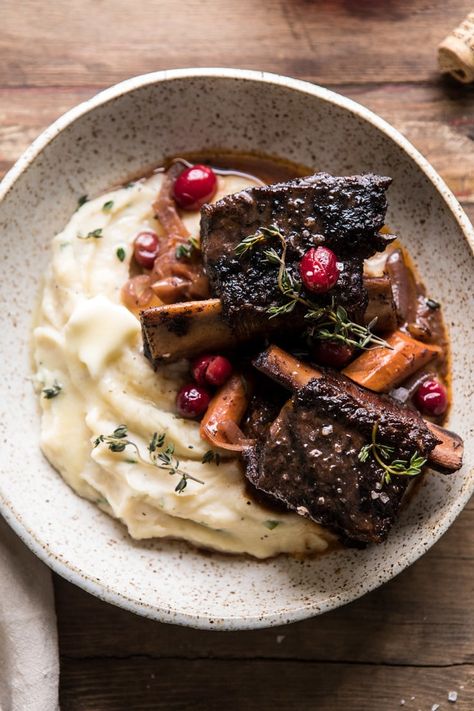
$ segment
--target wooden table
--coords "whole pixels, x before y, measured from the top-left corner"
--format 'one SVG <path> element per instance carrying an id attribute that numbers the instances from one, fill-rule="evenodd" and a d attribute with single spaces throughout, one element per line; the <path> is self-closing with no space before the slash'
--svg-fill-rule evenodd
<path id="1" fill-rule="evenodd" d="M 193 66 L 232 66 L 273 71 L 302 78 L 334 88 L 373 109 L 401 130 L 430 160 L 458 196 L 470 216 L 474 218 L 474 91 L 439 77 L 436 66 L 436 45 L 473 7 L 469 0 L 186 0 L 180 4 L 175 0 L 2 0 L 0 25 L 0 170 L 5 171 L 32 139 L 58 115 L 102 88 L 132 75 L 165 68 Z M 56 577 L 55 582 L 61 657 L 61 698 L 63 710 L 148 709 L 245 710 L 387 711 L 400 708 L 427 711 L 434 709 L 474 710 L 474 506 L 471 502 L 445 537 L 423 558 L 390 583 L 350 605 L 318 618 L 279 629 L 232 633 L 212 633 L 156 624 L 105 604 Z M 450 690 L 459 693 L 456 705 L 447 701 Z"/>

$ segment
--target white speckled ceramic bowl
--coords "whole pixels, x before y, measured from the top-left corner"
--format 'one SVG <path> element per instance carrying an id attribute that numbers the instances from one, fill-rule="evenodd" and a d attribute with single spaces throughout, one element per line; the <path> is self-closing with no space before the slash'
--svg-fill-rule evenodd
<path id="1" fill-rule="evenodd" d="M 213 629 L 243 629 L 289 622 L 321 613 L 350 601 L 393 577 L 424 553 L 452 523 L 474 489 L 472 426 L 473 414 L 471 401 L 474 342 L 473 265 L 473 230 L 455 199 L 433 169 L 395 129 L 358 104 L 317 86 L 272 75 L 225 69 L 167 71 L 138 77 L 111 88 L 65 114 L 36 140 L 5 178 L 0 190 L 2 334 L 0 348 L 2 368 L 0 407 L 0 496 L 2 513 L 25 543 L 59 574 L 103 599 L 157 620 Z M 454 396 L 450 426 L 466 438 L 465 467 L 451 478 L 430 474 L 385 544 L 362 551 L 346 550 L 302 562 L 285 557 L 261 562 L 248 558 L 201 554 L 184 544 L 162 541 L 139 543 L 129 538 L 124 528 L 90 503 L 77 497 L 43 458 L 38 448 L 39 412 L 30 380 L 29 333 L 41 277 L 49 259 L 49 239 L 67 223 L 80 195 L 99 191 L 168 155 L 213 147 L 269 153 L 336 174 L 371 171 L 393 176 L 388 221 L 408 245 L 433 296 L 442 301 L 452 340 Z"/>

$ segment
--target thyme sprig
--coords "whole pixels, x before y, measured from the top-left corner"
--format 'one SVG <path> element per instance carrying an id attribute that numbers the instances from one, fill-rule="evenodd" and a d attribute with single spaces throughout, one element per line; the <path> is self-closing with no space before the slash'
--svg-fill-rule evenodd
<path id="1" fill-rule="evenodd" d="M 308 335 L 313 338 L 324 340 L 342 341 L 348 345 L 367 350 L 369 345 L 375 348 L 383 347 L 391 348 L 385 340 L 374 334 L 372 330 L 376 323 L 377 319 L 373 319 L 367 326 L 355 323 L 349 319 L 346 309 L 341 306 L 336 306 L 333 298 L 330 306 L 321 307 L 309 299 L 302 297 L 302 284 L 299 278 L 293 275 L 289 270 L 286 263 L 287 242 L 282 232 L 276 226 L 262 227 L 255 233 L 243 239 L 235 249 L 237 256 L 242 256 L 260 243 L 270 238 L 278 238 L 281 245 L 281 255 L 272 247 L 262 252 L 267 262 L 278 266 L 277 282 L 280 292 L 287 298 L 286 302 L 278 306 L 271 306 L 267 310 L 270 319 L 285 314 L 291 313 L 298 303 L 303 305 L 306 309 L 305 319 L 315 322 L 308 330 Z"/>
<path id="2" fill-rule="evenodd" d="M 394 452 L 395 448 L 391 446 L 385 445 L 377 441 L 378 422 L 375 422 L 372 429 L 371 443 L 363 446 L 359 452 L 358 457 L 359 461 L 364 462 L 372 455 L 375 460 L 384 471 L 382 481 L 382 483 L 390 484 L 392 476 L 406 476 L 413 477 L 419 475 L 427 460 L 419 455 L 418 450 L 413 454 L 409 460 L 396 459 L 389 461 Z"/>
<path id="3" fill-rule="evenodd" d="M 110 451 L 115 452 L 123 452 L 128 446 L 134 449 L 139 460 L 145 464 L 149 465 L 151 464 L 159 469 L 167 470 L 170 476 L 179 475 L 180 479 L 175 488 L 175 492 L 180 493 L 185 489 L 189 479 L 200 484 L 204 484 L 203 481 L 180 469 L 180 463 L 174 453 L 175 447 L 173 443 L 166 444 L 166 434 L 154 432 L 147 447 L 149 454 L 149 460 L 145 459 L 141 454 L 137 444 L 128 438 L 128 427 L 122 423 L 113 431 L 111 435 L 100 435 L 95 439 L 93 445 L 95 449 L 102 443 L 106 444 Z"/>
<path id="4" fill-rule="evenodd" d="M 349 319 L 346 309 L 341 306 L 336 306 L 333 299 L 331 307 L 327 309 L 317 309 L 314 313 L 309 311 L 304 318 L 320 320 L 321 318 L 325 320 L 318 323 L 315 329 L 310 328 L 309 335 L 315 337 L 320 340 L 340 341 L 348 345 L 364 350 L 369 350 L 368 346 L 372 346 L 372 348 L 392 348 L 384 339 L 374 334 L 372 330 L 378 320 L 375 318 L 366 326 L 354 322 Z"/>

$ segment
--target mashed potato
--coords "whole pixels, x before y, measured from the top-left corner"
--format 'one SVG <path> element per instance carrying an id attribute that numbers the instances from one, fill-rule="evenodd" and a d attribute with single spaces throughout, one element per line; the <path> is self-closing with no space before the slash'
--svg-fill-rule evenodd
<path id="1" fill-rule="evenodd" d="M 187 361 L 167 366 L 155 374 L 142 353 L 139 320 L 121 304 L 120 289 L 128 279 L 133 239 L 143 229 L 161 230 L 150 209 L 162 179 L 160 173 L 126 188 L 122 188 L 85 203 L 75 212 L 66 228 L 54 238 L 52 264 L 46 280 L 34 336 L 35 380 L 42 408 L 41 446 L 47 458 L 76 492 L 96 503 L 106 512 L 124 522 L 133 538 L 169 537 L 187 540 L 195 545 L 231 553 L 247 553 L 262 559 L 282 552 L 298 554 L 325 550 L 332 536 L 320 527 L 294 514 L 275 513 L 247 497 L 242 467 L 237 459 L 204 464 L 200 461 L 210 446 L 200 439 L 198 423 L 176 416 L 175 394 L 187 377 Z M 203 485 L 190 480 L 182 493 L 174 492 L 179 477 L 147 463 L 149 458 L 147 447 L 153 432 L 166 433 L 166 441 L 174 444 L 181 469 L 203 481 Z M 110 435 L 120 423 L 127 426 L 129 439 L 137 444 L 142 460 L 131 446 L 120 452 L 113 452 L 104 444 L 94 447 L 94 440 L 101 435 Z M 219 177 L 218 198 L 248 186 L 250 181 L 236 176 Z M 182 216 L 191 234 L 199 234 L 199 213 Z M 56 397 L 45 398 L 44 389 L 60 387 Z"/>

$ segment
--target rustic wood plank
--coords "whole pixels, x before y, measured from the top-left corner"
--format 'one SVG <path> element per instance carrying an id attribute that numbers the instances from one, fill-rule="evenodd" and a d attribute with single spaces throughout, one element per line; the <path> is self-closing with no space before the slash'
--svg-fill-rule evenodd
<path id="1" fill-rule="evenodd" d="M 60 653 L 69 658 L 145 655 L 158 658 L 253 658 L 372 663 L 440 665 L 474 663 L 474 619 L 472 615 L 474 544 L 474 511 L 471 507 L 462 514 L 455 525 L 428 554 L 391 582 L 350 605 L 313 619 L 282 628 L 231 633 L 192 630 L 155 623 L 106 604 L 61 580 L 56 578 L 56 598 L 60 627 Z"/>
<path id="2" fill-rule="evenodd" d="M 403 132 L 430 161 L 465 205 L 474 205 L 474 91 L 440 82 L 433 85 L 412 85 L 408 84 L 371 86 L 358 86 L 350 85 L 338 88 L 345 94 L 374 110 Z M 63 89 L 0 89 L 0 174 L 4 173 L 35 137 L 49 124 L 68 109 L 93 95 L 96 91 L 88 87 Z"/>
<path id="3" fill-rule="evenodd" d="M 371 0 L 321 0 L 317 1 L 253 0 L 186 0 L 185 9 L 172 0 L 153 0 L 131 7 L 128 0 L 83 0 L 79 3 L 66 0 L 45 3 L 41 0 L 5 0 L 2 4 L 2 32 L 0 40 L 0 86 L 45 86 L 110 84 L 132 75 L 165 68 L 193 66 L 236 66 L 296 75 L 325 84 L 390 81 L 394 82 L 427 80 L 436 74 L 436 49 L 439 42 L 472 8 L 471 0 L 386 0 L 382 3 Z"/>
<path id="4" fill-rule="evenodd" d="M 474 665 L 429 668 L 348 664 L 297 663 L 283 659 L 279 663 L 263 660 L 156 660 L 140 657 L 124 660 L 101 660 L 63 661 L 61 704 L 68 711 L 81 711 L 121 709 L 168 711 L 188 709 L 199 711 L 243 710 L 248 711 L 287 711 L 291 709 L 308 709 L 320 711 L 388 711 L 401 708 L 411 711 L 428 711 L 437 703 L 441 711 L 452 707 L 454 711 L 472 711 L 474 703 Z M 458 696 L 455 706 L 448 702 L 449 691 L 455 691 Z"/>

